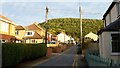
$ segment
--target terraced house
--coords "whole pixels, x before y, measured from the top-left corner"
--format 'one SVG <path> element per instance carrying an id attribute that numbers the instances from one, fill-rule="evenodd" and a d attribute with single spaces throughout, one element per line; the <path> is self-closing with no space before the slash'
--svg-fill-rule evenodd
<path id="1" fill-rule="evenodd" d="M 114 2 L 112 2 L 110 6 L 106 12 L 103 17 L 104 24 L 104 28 L 103 28 L 98 32 L 99 38 L 99 45 L 100 49 L 99 47 L 100 52 L 100 56 L 102 57 L 109 58 L 120 61 L 119 57 L 120 59 L 120 0 L 114 0 Z"/>
<path id="2" fill-rule="evenodd" d="M 15 36 L 15 28 L 16 24 L 14 22 L 2 15 L 0 15 L 0 43 L 11 42 L 16 42 L 16 40 L 21 40 L 17 38 Z"/>

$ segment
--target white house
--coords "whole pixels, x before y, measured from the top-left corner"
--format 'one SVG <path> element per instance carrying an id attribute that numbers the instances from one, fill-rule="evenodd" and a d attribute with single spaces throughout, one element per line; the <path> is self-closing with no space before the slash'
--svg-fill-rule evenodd
<path id="1" fill-rule="evenodd" d="M 85 38 L 89 38 L 94 40 L 95 41 L 99 40 L 98 39 L 98 35 L 95 34 L 91 32 L 89 34 L 85 35 Z"/>
<path id="2" fill-rule="evenodd" d="M 120 59 L 120 0 L 116 0 L 118 1 L 114 0 L 116 1 L 112 2 L 110 6 L 106 12 L 103 17 L 104 24 L 104 28 L 103 28 L 98 32 L 99 38 L 99 44 L 100 56 L 102 57 L 109 58 L 120 61 L 119 57 Z"/>
<path id="3" fill-rule="evenodd" d="M 63 33 L 61 33 L 57 35 L 58 37 L 58 41 L 62 43 L 69 43 L 67 42 L 73 40 L 74 43 L 74 39 L 62 32 Z"/>

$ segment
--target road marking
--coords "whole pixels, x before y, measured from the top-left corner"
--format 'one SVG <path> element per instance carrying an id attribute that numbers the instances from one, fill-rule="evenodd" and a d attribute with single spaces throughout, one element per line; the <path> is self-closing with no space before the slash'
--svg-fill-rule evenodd
<path id="1" fill-rule="evenodd" d="M 76 68 L 77 68 L 78 62 L 77 64 L 78 60 L 78 55 L 75 57 L 77 57 L 76 60 Z"/>
<path id="2" fill-rule="evenodd" d="M 72 67 L 74 68 L 75 63 L 76 59 L 76 55 L 75 54 L 73 63 Z"/>
<path id="3" fill-rule="evenodd" d="M 77 53 L 74 58 L 74 59 L 73 63 L 72 68 L 77 68 L 78 62 L 77 64 L 78 57 Z"/>

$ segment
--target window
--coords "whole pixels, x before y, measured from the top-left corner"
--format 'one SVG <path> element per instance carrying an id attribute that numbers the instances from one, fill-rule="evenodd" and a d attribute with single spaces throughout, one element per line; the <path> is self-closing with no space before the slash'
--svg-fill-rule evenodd
<path id="1" fill-rule="evenodd" d="M 38 43 L 37 40 L 36 43 Z"/>
<path id="2" fill-rule="evenodd" d="M 120 53 L 120 33 L 112 33 L 111 35 L 112 39 L 112 43 L 111 41 L 112 47 L 112 53 Z"/>
<path id="3" fill-rule="evenodd" d="M 2 40 L 2 43 L 5 43 L 6 41 L 7 40 Z"/>
<path id="4" fill-rule="evenodd" d="M 4 22 L 3 22 L 1 24 L 2 27 L 1 28 L 2 31 L 7 32 L 8 32 L 8 30 L 9 24 Z"/>
<path id="5" fill-rule="evenodd" d="M 18 35 L 19 35 L 19 31 L 16 31 L 15 34 Z"/>
<path id="6" fill-rule="evenodd" d="M 35 40 L 32 40 L 32 43 L 35 43 Z"/>
<path id="7" fill-rule="evenodd" d="M 27 32 L 27 35 L 32 35 L 32 32 Z"/>

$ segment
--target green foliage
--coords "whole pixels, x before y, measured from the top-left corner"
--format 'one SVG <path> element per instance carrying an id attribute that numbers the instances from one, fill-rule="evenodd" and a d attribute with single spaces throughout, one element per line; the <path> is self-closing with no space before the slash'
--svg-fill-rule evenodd
<path id="1" fill-rule="evenodd" d="M 47 47 L 43 44 L 28 44 L 14 43 L 5 43 L 3 44 L 2 45 L 2 66 L 4 67 L 8 67 L 13 66 L 19 63 L 24 60 L 28 60 L 37 58 L 38 57 L 45 56 L 47 51 Z"/>
<path id="2" fill-rule="evenodd" d="M 70 35 L 71 36 L 76 39 L 80 37 L 80 19 L 78 18 L 58 18 L 56 19 L 52 19 L 48 20 L 48 23 L 42 22 L 44 23 L 39 23 L 40 26 L 44 28 L 45 28 L 46 25 L 49 29 L 47 30 L 52 33 L 59 34 L 60 32 L 65 30 L 66 34 Z M 101 30 L 99 29 L 103 27 L 103 21 L 102 20 L 92 19 L 83 19 L 82 24 L 83 22 L 82 26 L 83 24 L 83 36 L 84 36 L 90 32 L 91 30 L 92 32 L 97 34 L 97 31 Z"/>

